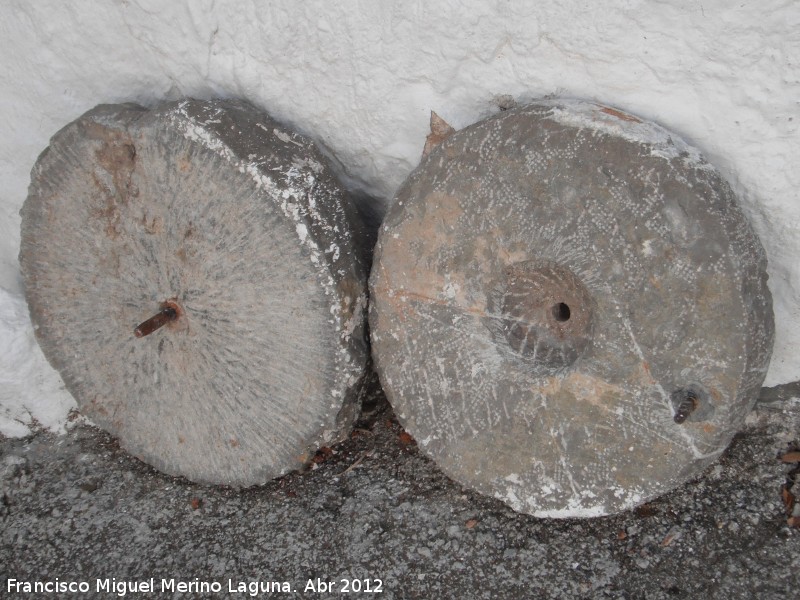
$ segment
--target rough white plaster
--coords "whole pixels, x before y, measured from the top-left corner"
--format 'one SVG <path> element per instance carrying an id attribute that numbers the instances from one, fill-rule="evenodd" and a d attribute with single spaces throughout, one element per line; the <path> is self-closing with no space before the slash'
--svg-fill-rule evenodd
<path id="1" fill-rule="evenodd" d="M 498 110 L 496 96 L 509 94 L 520 102 L 551 93 L 605 102 L 669 128 L 701 150 L 723 172 L 739 194 L 768 252 L 778 336 L 767 385 L 800 379 L 800 354 L 793 349 L 800 332 L 800 170 L 797 166 L 800 114 L 800 6 L 793 0 L 686 0 L 591 2 L 572 0 L 553 2 L 463 0 L 388 2 L 213 0 L 111 1 L 7 0 L 0 5 L 0 104 L 3 135 L 0 139 L 0 403 L 0 433 L 23 435 L 32 416 L 48 427 L 60 427 L 73 403 L 35 346 L 24 309 L 20 314 L 20 286 L 17 262 L 20 207 L 26 195 L 30 168 L 55 131 L 98 103 L 134 101 L 147 105 L 187 95 L 201 98 L 236 97 L 247 99 L 320 142 L 347 184 L 384 206 L 420 157 L 432 109 L 458 129 Z"/>

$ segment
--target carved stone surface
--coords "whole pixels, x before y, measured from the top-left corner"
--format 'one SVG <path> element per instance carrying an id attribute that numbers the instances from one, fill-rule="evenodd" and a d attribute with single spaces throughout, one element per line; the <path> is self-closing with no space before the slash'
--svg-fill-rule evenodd
<path id="1" fill-rule="evenodd" d="M 135 105 L 101 105 L 59 131 L 34 166 L 29 194 L 23 208 L 20 260 L 27 299 L 40 345 L 88 418 L 117 436 L 128 451 L 165 472 L 197 481 L 242 486 L 260 483 L 306 463 L 318 447 L 346 436 L 358 410 L 358 387 L 366 359 L 365 333 L 366 275 L 353 239 L 350 202 L 314 144 L 243 102 L 186 100 L 147 110 Z M 164 326 L 141 338 L 136 338 L 159 323 L 144 321 L 155 315 Z"/>
<path id="2" fill-rule="evenodd" d="M 381 229 L 372 276 L 370 319 L 373 355 L 382 383 L 403 425 L 447 474 L 467 486 L 499 498 L 521 512 L 550 517 L 600 516 L 634 507 L 696 476 L 723 451 L 753 405 L 770 359 L 774 330 L 764 251 L 720 174 L 693 149 L 660 127 L 612 108 L 575 100 L 544 100 L 488 118 L 449 137 L 422 162 L 400 189 Z"/>

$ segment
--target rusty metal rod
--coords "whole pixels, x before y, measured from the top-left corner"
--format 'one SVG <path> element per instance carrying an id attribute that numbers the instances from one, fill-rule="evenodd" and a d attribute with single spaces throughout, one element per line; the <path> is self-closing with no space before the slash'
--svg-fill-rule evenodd
<path id="1" fill-rule="evenodd" d="M 688 417 L 698 406 L 698 399 L 695 393 L 691 391 L 688 391 L 685 398 L 678 406 L 674 416 L 674 422 L 678 424 L 685 422 Z"/>
<path id="2" fill-rule="evenodd" d="M 134 333 L 135 337 L 140 338 L 148 335 L 170 322 L 174 320 L 178 317 L 178 313 L 176 309 L 170 306 L 165 306 L 155 315 L 140 324 L 135 328 Z"/>

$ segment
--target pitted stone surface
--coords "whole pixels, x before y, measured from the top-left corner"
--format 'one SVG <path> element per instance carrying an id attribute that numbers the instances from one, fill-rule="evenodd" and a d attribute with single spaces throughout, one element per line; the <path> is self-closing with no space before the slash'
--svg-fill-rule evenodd
<path id="1" fill-rule="evenodd" d="M 501 343 L 505 342 L 517 353 L 530 360 L 527 362 L 543 372 L 563 368 L 575 362 L 585 349 L 591 339 L 592 313 L 592 300 L 584 285 L 569 269 L 550 261 L 528 261 L 514 264 L 505 269 L 488 299 L 488 312 L 500 316 L 489 323 Z"/>
<path id="2" fill-rule="evenodd" d="M 723 451 L 751 408 L 768 366 L 774 331 L 764 252 L 727 184 L 699 153 L 660 127 L 611 108 L 574 100 L 545 100 L 500 114 L 453 134 L 423 161 L 400 189 L 381 230 L 371 282 L 372 298 L 370 317 L 374 358 L 386 392 L 404 426 L 448 474 L 469 487 L 502 499 L 520 512 L 556 517 L 605 515 L 637 506 L 696 475 Z M 679 411 L 690 389 L 697 401 L 692 414 L 681 420 Z"/>
<path id="3" fill-rule="evenodd" d="M 102 105 L 60 130 L 35 165 L 28 197 L 22 211 L 21 264 L 27 298 L 40 345 L 88 418 L 117 436 L 128 451 L 165 472 L 204 482 L 241 486 L 259 483 L 304 464 L 318 447 L 345 437 L 358 410 L 357 393 L 366 358 L 364 331 L 366 296 L 365 274 L 353 238 L 349 201 L 315 145 L 243 102 L 185 100 L 147 111 L 137 105 Z M 134 328 L 166 306 L 173 307 L 172 320 L 147 337 L 135 338 Z"/>

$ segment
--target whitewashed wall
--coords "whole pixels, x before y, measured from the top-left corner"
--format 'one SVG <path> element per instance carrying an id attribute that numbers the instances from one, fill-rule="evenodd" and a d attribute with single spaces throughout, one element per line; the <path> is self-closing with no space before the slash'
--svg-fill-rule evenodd
<path id="1" fill-rule="evenodd" d="M 535 1 L 382 1 L 132 0 L 102 1 L 4 0 L 0 5 L 0 97 L 2 128 L 0 139 L 0 433 L 23 436 L 34 419 L 48 428 L 61 429 L 73 402 L 36 347 L 21 292 L 17 262 L 20 207 L 26 195 L 30 168 L 54 131 L 98 103 L 135 101 L 147 105 L 184 96 L 245 98 L 316 139 L 326 149 L 347 185 L 373 198 L 379 210 L 418 161 L 432 108 L 458 129 L 498 110 L 496 96 L 511 95 L 518 101 L 553 94 L 594 99 L 659 122 L 702 150 L 733 184 L 768 251 L 777 325 L 777 340 L 768 385 L 800 379 L 800 353 L 794 348 L 800 329 L 800 134 L 800 4 L 793 0 L 686 0 L 591 2 L 585 0 Z"/>

